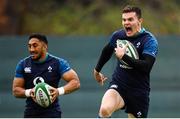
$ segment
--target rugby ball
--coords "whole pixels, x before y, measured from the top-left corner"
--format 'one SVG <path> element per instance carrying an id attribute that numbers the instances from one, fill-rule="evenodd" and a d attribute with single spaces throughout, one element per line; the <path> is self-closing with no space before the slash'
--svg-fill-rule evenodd
<path id="1" fill-rule="evenodd" d="M 53 97 L 51 96 L 50 95 L 50 91 L 49 90 L 50 86 L 46 83 L 43 82 L 36 84 L 35 89 L 35 96 L 37 104 L 38 104 L 43 107 L 45 108 L 49 106 L 52 102 L 51 98 Z"/>
<path id="2" fill-rule="evenodd" d="M 126 52 L 125 54 L 134 59 L 139 59 L 139 55 L 134 45 L 130 42 L 126 40 L 119 40 L 119 38 L 116 42 L 119 47 L 124 47 L 127 43 L 127 47 Z M 123 64 L 128 65 L 125 61 L 121 60 L 120 60 Z"/>

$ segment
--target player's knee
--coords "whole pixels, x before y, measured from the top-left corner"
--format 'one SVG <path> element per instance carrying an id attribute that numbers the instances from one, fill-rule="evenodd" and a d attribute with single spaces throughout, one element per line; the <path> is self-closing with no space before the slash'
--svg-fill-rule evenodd
<path id="1" fill-rule="evenodd" d="M 111 116 L 111 113 L 109 108 L 107 107 L 101 107 L 99 114 L 100 117 L 106 117 L 106 118 Z"/>

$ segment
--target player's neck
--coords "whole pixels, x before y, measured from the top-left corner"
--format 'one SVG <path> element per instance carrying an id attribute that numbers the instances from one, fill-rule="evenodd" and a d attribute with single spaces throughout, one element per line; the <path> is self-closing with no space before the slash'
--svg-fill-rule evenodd
<path id="1" fill-rule="evenodd" d="M 132 37 L 135 37 L 142 33 L 144 30 L 144 29 L 140 27 L 137 31 L 137 33 Z"/>
<path id="2" fill-rule="evenodd" d="M 42 57 L 42 58 L 39 59 L 38 62 L 41 63 L 45 61 L 46 61 L 46 60 L 48 57 L 48 53 L 44 53 Z"/>

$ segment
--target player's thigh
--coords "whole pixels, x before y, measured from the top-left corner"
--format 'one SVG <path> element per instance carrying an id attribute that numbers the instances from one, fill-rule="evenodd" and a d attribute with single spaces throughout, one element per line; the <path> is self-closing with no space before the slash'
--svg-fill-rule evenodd
<path id="1" fill-rule="evenodd" d="M 128 114 L 128 118 L 136 118 L 133 114 L 129 113 Z"/>
<path id="2" fill-rule="evenodd" d="M 102 99 L 101 106 L 102 107 L 107 107 L 112 110 L 114 111 L 118 109 L 123 108 L 125 104 L 123 99 L 117 91 L 113 89 L 108 89 L 104 95 Z"/>

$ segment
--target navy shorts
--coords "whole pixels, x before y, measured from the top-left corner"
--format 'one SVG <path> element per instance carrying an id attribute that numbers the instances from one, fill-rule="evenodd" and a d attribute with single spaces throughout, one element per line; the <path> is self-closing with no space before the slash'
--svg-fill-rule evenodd
<path id="1" fill-rule="evenodd" d="M 125 103 L 125 107 L 124 108 L 126 113 L 130 113 L 134 115 L 137 118 L 147 118 L 148 111 L 149 105 L 149 92 L 145 92 L 145 93 L 139 90 L 130 89 L 125 88 L 125 86 L 121 85 L 120 85 L 116 82 L 115 81 L 111 81 L 109 85 L 109 89 L 113 89 L 117 91 L 121 96 L 123 99 Z"/>
<path id="2" fill-rule="evenodd" d="M 61 111 L 56 110 L 54 109 L 41 111 L 35 110 L 30 109 L 32 110 L 25 110 L 24 114 L 24 118 L 61 118 Z"/>

